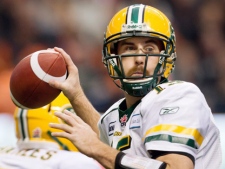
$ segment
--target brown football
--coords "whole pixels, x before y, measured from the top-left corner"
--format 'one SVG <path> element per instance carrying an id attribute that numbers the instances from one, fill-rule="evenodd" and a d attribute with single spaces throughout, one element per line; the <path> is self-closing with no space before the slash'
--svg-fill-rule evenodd
<path id="1" fill-rule="evenodd" d="M 44 106 L 48 104 L 52 101 L 60 94 L 61 90 L 52 87 L 47 83 L 52 79 L 63 82 L 67 77 L 67 69 L 65 61 L 62 55 L 57 52 L 50 50 L 40 50 L 29 55 L 22 59 L 15 67 L 11 75 L 10 82 L 10 86 L 11 98 L 15 105 L 21 108 L 28 109 L 33 109 L 38 108 Z"/>

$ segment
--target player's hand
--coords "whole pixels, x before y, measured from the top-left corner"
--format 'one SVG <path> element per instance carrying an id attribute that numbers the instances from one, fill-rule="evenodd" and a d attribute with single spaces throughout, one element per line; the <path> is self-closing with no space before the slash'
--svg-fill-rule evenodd
<path id="1" fill-rule="evenodd" d="M 53 80 L 49 82 L 49 85 L 55 88 L 57 88 L 63 91 L 63 92 L 68 98 L 71 101 L 75 99 L 81 97 L 79 96 L 84 94 L 83 93 L 80 83 L 78 69 L 74 63 L 73 62 L 70 56 L 61 48 L 56 47 L 52 49 L 47 49 L 50 50 L 54 50 L 58 52 L 64 57 L 67 67 L 68 75 L 67 79 L 63 82 L 53 81 Z"/>
<path id="2" fill-rule="evenodd" d="M 68 139 L 77 147 L 79 151 L 89 156 L 90 156 L 94 155 L 97 150 L 96 149 L 97 146 L 100 141 L 98 138 L 97 134 L 93 131 L 89 125 L 85 123 L 82 119 L 73 113 L 72 113 L 67 110 L 65 110 L 64 113 L 60 112 L 55 112 L 55 116 L 59 117 L 61 119 L 66 123 L 64 124 L 49 123 L 50 127 L 57 129 L 64 130 L 61 132 L 52 132 L 52 136 L 59 137 L 67 138 Z"/>

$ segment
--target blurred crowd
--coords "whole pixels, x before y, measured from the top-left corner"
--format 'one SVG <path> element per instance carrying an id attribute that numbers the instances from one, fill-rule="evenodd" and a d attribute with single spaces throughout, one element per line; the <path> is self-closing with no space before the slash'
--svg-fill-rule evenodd
<path id="1" fill-rule="evenodd" d="M 38 50 L 50 48 L 57 46 L 63 48 L 72 58 L 75 64 L 78 66 L 82 85 L 85 92 L 89 99 L 99 112 L 104 112 L 107 108 L 119 98 L 123 97 L 122 91 L 118 90 L 108 75 L 106 69 L 101 62 L 102 58 L 101 52 L 103 43 L 103 37 L 106 27 L 109 22 L 111 17 L 119 10 L 129 5 L 137 3 L 141 3 L 153 6 L 164 12 L 170 19 L 174 27 L 177 40 L 177 53 L 178 57 L 175 70 L 170 79 L 173 79 L 189 81 L 196 84 L 200 88 L 213 112 L 225 112 L 225 76 L 224 72 L 225 62 L 225 0 L 169 0 L 165 1 L 159 0 L 63 0 L 1 0 L 0 3 L 0 112 L 5 112 L 13 114 L 14 106 L 10 98 L 9 85 L 10 74 L 15 66 L 21 59 Z"/>

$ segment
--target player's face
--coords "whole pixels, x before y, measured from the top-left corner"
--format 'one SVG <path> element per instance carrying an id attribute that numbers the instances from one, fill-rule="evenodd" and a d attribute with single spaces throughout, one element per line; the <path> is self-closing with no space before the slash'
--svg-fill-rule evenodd
<path id="1" fill-rule="evenodd" d="M 159 54 L 163 47 L 162 42 L 154 38 L 144 37 L 134 37 L 119 42 L 118 45 L 118 53 L 119 55 L 124 54 Z M 122 62 L 124 70 L 126 77 L 139 77 L 143 76 L 143 71 L 145 64 L 146 56 L 139 56 L 137 55 L 133 57 L 122 57 Z M 146 71 L 147 76 L 148 75 L 153 75 L 154 71 L 159 60 L 159 57 L 153 56 L 149 56 L 148 59 Z"/>

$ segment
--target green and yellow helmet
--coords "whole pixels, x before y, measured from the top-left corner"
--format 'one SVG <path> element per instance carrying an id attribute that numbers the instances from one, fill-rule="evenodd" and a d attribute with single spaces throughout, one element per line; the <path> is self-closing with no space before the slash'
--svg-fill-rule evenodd
<path id="1" fill-rule="evenodd" d="M 55 143 L 55 145 L 61 149 L 72 151 L 78 151 L 76 147 L 67 139 L 63 138 L 58 138 L 51 136 L 51 132 L 55 132 L 60 130 L 54 129 L 49 127 L 49 123 L 63 123 L 63 121 L 54 115 L 54 112 L 59 111 L 61 112 L 66 109 L 72 112 L 74 112 L 74 111 L 69 101 L 64 95 L 61 91 L 59 96 L 49 104 L 43 107 L 36 109 L 26 109 L 16 108 L 14 115 L 15 123 L 16 135 L 18 139 L 18 142 L 26 142 L 26 143 L 30 142 L 35 143 L 35 142 L 40 143 L 40 142 L 44 143 L 48 142 Z"/>
<path id="2" fill-rule="evenodd" d="M 150 6 L 145 5 L 141 4 L 136 4 L 124 8 L 115 14 L 108 25 L 105 33 L 103 49 L 103 62 L 107 68 L 109 74 L 111 78 L 113 78 L 116 85 L 125 91 L 130 95 L 139 97 L 145 95 L 157 85 L 157 84 L 167 80 L 170 74 L 173 70 L 175 66 L 176 55 L 175 46 L 175 35 L 174 30 L 169 20 L 162 12 L 157 9 Z M 132 37 L 149 37 L 159 39 L 164 45 L 164 49 L 159 55 L 153 54 L 159 57 L 159 62 L 155 69 L 154 74 L 148 77 L 145 72 L 148 58 L 151 54 L 143 54 L 146 58 L 143 75 L 143 76 L 138 78 L 141 80 L 137 80 L 137 76 L 134 81 L 127 79 L 135 79 L 132 77 L 126 77 L 123 70 L 123 65 L 121 59 L 123 57 L 134 57 L 136 54 L 128 55 L 118 55 L 116 50 L 117 42 Z M 120 80 L 121 85 L 118 85 L 115 81 Z M 158 78 L 161 77 L 161 81 L 159 83 Z"/>

